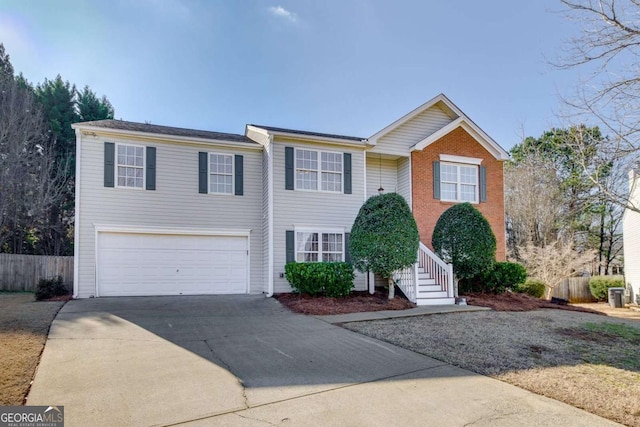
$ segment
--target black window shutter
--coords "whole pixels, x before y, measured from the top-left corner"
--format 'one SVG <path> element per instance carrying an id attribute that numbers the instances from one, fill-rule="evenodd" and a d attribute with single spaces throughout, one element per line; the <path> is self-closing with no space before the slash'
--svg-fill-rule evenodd
<path id="1" fill-rule="evenodd" d="M 296 261 L 295 260 L 295 235 L 293 230 L 287 230 L 286 233 L 286 261 L 287 263 Z"/>
<path id="2" fill-rule="evenodd" d="M 285 147 L 285 190 L 294 190 L 294 147 Z"/>
<path id="3" fill-rule="evenodd" d="M 433 187 L 434 199 L 440 199 L 441 197 L 440 184 L 440 162 L 434 160 L 433 165 Z"/>
<path id="4" fill-rule="evenodd" d="M 352 194 L 352 157 L 351 153 L 344 153 L 343 156 L 344 180 L 344 194 Z"/>
<path id="5" fill-rule="evenodd" d="M 243 196 L 243 155 L 234 155 L 235 169 L 235 195 Z"/>
<path id="6" fill-rule="evenodd" d="M 344 244 L 345 242 L 345 262 L 350 263 L 351 263 L 351 257 L 349 248 L 350 234 L 351 233 L 345 233 Z"/>
<path id="7" fill-rule="evenodd" d="M 486 166 L 480 166 L 479 171 L 479 192 L 480 202 L 487 202 L 487 197 L 486 176 Z"/>
<path id="8" fill-rule="evenodd" d="M 114 187 L 115 183 L 114 179 L 115 169 L 115 144 L 110 142 L 104 142 L 104 187 Z"/>
<path id="9" fill-rule="evenodd" d="M 198 169 L 199 183 L 199 192 L 204 194 L 208 193 L 208 152 L 199 152 L 199 165 Z"/>
<path id="10" fill-rule="evenodd" d="M 156 147 L 146 147 L 146 190 L 156 190 Z"/>

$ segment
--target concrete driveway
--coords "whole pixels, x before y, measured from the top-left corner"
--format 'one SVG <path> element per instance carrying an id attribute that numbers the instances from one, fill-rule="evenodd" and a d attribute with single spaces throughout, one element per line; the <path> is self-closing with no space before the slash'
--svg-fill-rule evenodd
<path id="1" fill-rule="evenodd" d="M 556 401 L 538 396 L 518 388 L 343 329 L 314 318 L 290 313 L 275 300 L 257 296 L 163 297 L 109 298 L 73 301 L 66 304 L 54 321 L 27 403 L 31 405 L 65 405 L 65 426 L 246 425 L 368 425 L 508 426 L 519 425 L 552 426 L 591 426 L 616 424 Z"/>

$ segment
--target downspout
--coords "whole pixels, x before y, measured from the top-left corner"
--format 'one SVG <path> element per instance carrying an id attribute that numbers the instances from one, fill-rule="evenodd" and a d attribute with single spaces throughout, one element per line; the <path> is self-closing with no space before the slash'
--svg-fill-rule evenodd
<path id="1" fill-rule="evenodd" d="M 274 248 L 273 215 L 274 201 L 273 192 L 273 145 L 274 139 L 272 135 L 269 135 L 268 139 L 268 143 L 266 147 L 267 163 L 267 187 L 268 191 L 267 204 L 267 228 L 268 250 L 268 283 L 267 297 L 272 297 L 274 293 Z"/>
<path id="2" fill-rule="evenodd" d="M 76 128 L 75 130 L 76 138 L 76 153 L 75 176 L 75 197 L 74 220 L 74 269 L 73 294 L 72 296 L 75 300 L 78 296 L 79 272 L 79 250 L 80 228 L 80 205 L 81 179 L 81 145 L 82 135 L 80 130 Z"/>

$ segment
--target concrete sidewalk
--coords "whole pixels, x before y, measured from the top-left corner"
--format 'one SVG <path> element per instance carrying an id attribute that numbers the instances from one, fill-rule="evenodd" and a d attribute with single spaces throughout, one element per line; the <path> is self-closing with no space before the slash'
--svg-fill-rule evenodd
<path id="1" fill-rule="evenodd" d="M 567 405 L 383 342 L 348 331 L 311 317 L 291 313 L 274 300 L 256 296 L 106 298 L 68 302 L 55 319 L 27 403 L 31 405 L 64 405 L 66 426 L 239 425 L 417 425 L 459 426 L 466 425 L 604 426 L 616 424 Z"/>

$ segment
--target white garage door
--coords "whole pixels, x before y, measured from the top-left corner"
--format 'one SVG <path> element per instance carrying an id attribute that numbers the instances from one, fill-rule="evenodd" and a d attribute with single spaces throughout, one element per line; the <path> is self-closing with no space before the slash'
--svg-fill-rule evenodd
<path id="1" fill-rule="evenodd" d="M 230 294 L 247 293 L 248 240 L 245 236 L 164 235 L 105 232 L 98 235 L 97 279 L 99 296 L 170 295 L 209 294 Z"/>

